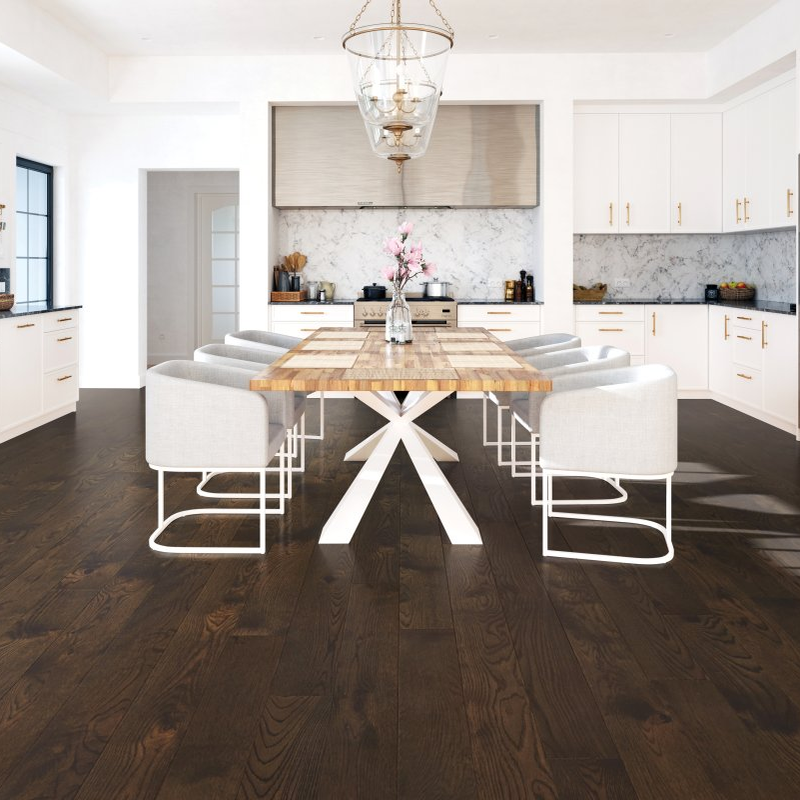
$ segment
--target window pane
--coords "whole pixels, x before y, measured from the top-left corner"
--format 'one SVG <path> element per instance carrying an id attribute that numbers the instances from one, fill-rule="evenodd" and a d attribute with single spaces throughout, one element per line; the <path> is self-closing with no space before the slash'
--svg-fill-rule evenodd
<path id="1" fill-rule="evenodd" d="M 226 334 L 236 331 L 236 314 L 212 314 L 212 337 L 216 340 L 223 340 Z"/>
<path id="2" fill-rule="evenodd" d="M 30 259 L 28 263 L 28 302 L 47 301 L 47 263 L 46 259 Z"/>
<path id="3" fill-rule="evenodd" d="M 16 212 L 16 253 L 17 257 L 25 258 L 28 254 L 28 214 Z"/>
<path id="4" fill-rule="evenodd" d="M 28 170 L 28 195 L 29 212 L 40 214 L 47 214 L 47 197 L 48 175 L 44 173 L 32 170 Z"/>
<path id="5" fill-rule="evenodd" d="M 236 233 L 212 233 L 212 258 L 236 258 Z"/>
<path id="6" fill-rule="evenodd" d="M 216 260 L 212 262 L 212 284 L 217 285 L 236 285 L 236 262 L 233 260 Z"/>
<path id="7" fill-rule="evenodd" d="M 48 218 L 30 215 L 28 217 L 28 234 L 29 257 L 46 258 L 48 254 L 47 249 Z"/>
<path id="8" fill-rule="evenodd" d="M 234 232 L 236 229 L 236 207 L 231 205 L 212 211 L 212 221 L 211 226 L 212 232 Z"/>
<path id="9" fill-rule="evenodd" d="M 21 167 L 16 167 L 16 211 L 28 211 L 28 187 L 27 180 L 28 170 Z"/>
<path id="10" fill-rule="evenodd" d="M 235 313 L 236 309 L 236 289 L 233 287 L 212 287 L 212 313 L 225 312 Z"/>
<path id="11" fill-rule="evenodd" d="M 28 264 L 27 259 L 21 258 L 17 258 L 15 274 L 12 284 L 12 288 L 15 295 L 15 302 L 20 303 L 27 302 L 28 294 L 28 277 L 27 279 Z"/>

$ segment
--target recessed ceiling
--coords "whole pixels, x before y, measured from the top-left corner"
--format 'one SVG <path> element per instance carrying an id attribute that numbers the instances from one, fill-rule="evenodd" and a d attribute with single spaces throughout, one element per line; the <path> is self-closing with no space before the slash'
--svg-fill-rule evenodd
<path id="1" fill-rule="evenodd" d="M 487 3 L 463 0 L 436 0 L 456 32 L 456 53 L 644 52 L 695 52 L 708 50 L 777 2 L 773 0 L 545 0 L 495 0 Z M 110 55 L 229 55 L 312 54 L 340 52 L 340 39 L 363 3 L 359 0 L 143 0 L 124 4 L 110 0 L 34 0 L 35 4 Z M 403 0 L 404 19 L 434 22 L 435 18 L 427 0 Z M 372 22 L 388 16 L 389 0 L 373 0 L 363 21 Z"/>

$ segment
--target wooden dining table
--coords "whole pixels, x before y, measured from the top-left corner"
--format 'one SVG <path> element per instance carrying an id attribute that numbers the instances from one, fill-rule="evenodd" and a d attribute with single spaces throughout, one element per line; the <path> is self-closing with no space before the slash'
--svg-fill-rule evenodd
<path id="1" fill-rule="evenodd" d="M 415 420 L 454 392 L 549 392 L 552 382 L 485 329 L 434 327 L 415 330 L 413 342 L 403 345 L 386 343 L 383 330 L 355 330 L 351 328 L 320 328 L 251 379 L 250 388 L 257 391 L 348 392 L 385 418 L 388 422 L 346 453 L 343 460 L 365 462 L 324 526 L 319 540 L 321 544 L 349 543 L 400 441 L 404 445 L 452 544 L 482 544 L 480 531 L 436 462 L 458 461 L 458 454 L 418 425 Z M 401 403 L 394 393 L 398 391 L 409 392 Z"/>

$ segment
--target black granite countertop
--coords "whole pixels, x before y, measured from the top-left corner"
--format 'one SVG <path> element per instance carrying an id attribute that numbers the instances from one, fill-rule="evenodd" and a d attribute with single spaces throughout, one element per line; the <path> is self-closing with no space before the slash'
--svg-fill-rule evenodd
<path id="1" fill-rule="evenodd" d="M 64 305 L 41 302 L 36 303 L 16 303 L 9 311 L 0 311 L 0 319 L 12 318 L 22 316 L 77 309 L 83 308 L 81 305 Z"/>
<path id="2" fill-rule="evenodd" d="M 532 302 L 524 301 L 507 301 L 500 299 L 490 299 L 484 298 L 480 299 L 458 298 L 457 303 L 461 305 L 518 305 L 522 306 L 529 305 L 543 305 L 542 301 L 537 300 Z"/>
<path id="3" fill-rule="evenodd" d="M 796 310 L 791 310 L 790 303 L 784 302 L 755 300 L 751 301 L 731 301 L 721 300 L 710 302 L 697 298 L 606 298 L 599 301 L 573 301 L 575 305 L 713 305 L 791 315 L 796 314 Z"/>
<path id="4" fill-rule="evenodd" d="M 345 298 L 341 299 L 337 298 L 335 299 L 322 302 L 315 300 L 287 301 L 284 302 L 278 301 L 271 301 L 271 305 L 280 306 L 313 305 L 317 306 L 320 305 L 326 306 L 333 305 L 352 305 L 356 300 L 352 298 Z"/>

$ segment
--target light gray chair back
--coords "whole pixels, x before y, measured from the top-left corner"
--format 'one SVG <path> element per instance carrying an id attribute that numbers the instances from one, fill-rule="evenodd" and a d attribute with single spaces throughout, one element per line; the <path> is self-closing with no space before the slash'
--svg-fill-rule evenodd
<path id="1" fill-rule="evenodd" d="M 261 330 L 247 329 L 225 335 L 225 344 L 235 345 L 245 347 L 262 349 L 281 354 L 291 349 L 302 341 L 302 338 L 293 337 Z"/>
<path id="2" fill-rule="evenodd" d="M 567 333 L 551 333 L 511 340 L 504 343 L 511 349 L 523 356 L 533 355 L 573 348 L 581 346 L 581 339 L 577 336 Z"/>
<path id="3" fill-rule="evenodd" d="M 159 467 L 197 469 L 204 467 L 260 468 L 266 466 L 278 451 L 286 436 L 286 429 L 281 417 L 271 417 L 268 400 L 263 394 L 249 389 L 252 372 L 229 367 L 190 361 L 168 361 L 148 369 L 146 379 L 146 457 L 149 464 Z"/>
<path id="4" fill-rule="evenodd" d="M 663 365 L 653 364 L 563 376 L 553 379 L 559 389 L 544 397 L 540 411 L 540 462 L 543 468 L 622 475 L 665 475 L 675 471 L 677 464 L 677 379 L 673 370 Z"/>

